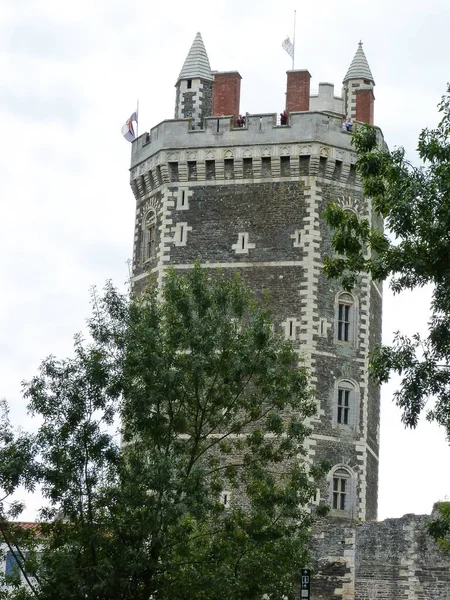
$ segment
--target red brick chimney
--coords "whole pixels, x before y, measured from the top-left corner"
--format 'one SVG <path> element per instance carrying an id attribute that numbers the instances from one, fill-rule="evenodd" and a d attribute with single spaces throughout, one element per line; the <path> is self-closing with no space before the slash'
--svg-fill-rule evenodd
<path id="1" fill-rule="evenodd" d="M 298 111 L 309 111 L 310 95 L 310 82 L 311 76 L 308 70 L 287 71 L 286 111 L 287 113 Z"/>
<path id="2" fill-rule="evenodd" d="M 361 89 L 355 91 L 356 99 L 356 110 L 355 117 L 356 121 L 358 121 L 372 125 L 374 121 L 374 95 L 372 89 Z"/>
<path id="3" fill-rule="evenodd" d="M 236 121 L 239 115 L 241 77 L 237 70 L 233 72 L 213 72 L 214 79 L 213 90 L 212 116 L 223 115 L 233 115 Z"/>

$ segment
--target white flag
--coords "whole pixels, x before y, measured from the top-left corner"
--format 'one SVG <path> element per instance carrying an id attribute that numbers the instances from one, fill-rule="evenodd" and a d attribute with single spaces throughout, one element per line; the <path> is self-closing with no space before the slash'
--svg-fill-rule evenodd
<path id="1" fill-rule="evenodd" d="M 126 140 L 131 142 L 135 140 L 136 138 L 133 125 L 133 121 L 137 123 L 138 122 L 138 118 L 137 111 L 130 116 L 130 117 L 122 128 L 122 134 L 125 138 Z"/>
<path id="2" fill-rule="evenodd" d="M 292 59 L 294 58 L 294 46 L 291 41 L 289 37 L 288 37 L 282 42 L 282 46 Z"/>

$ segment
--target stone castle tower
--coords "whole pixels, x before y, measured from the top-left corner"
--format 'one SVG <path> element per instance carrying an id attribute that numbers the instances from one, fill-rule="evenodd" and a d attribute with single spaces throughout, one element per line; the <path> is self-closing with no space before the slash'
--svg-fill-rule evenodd
<path id="1" fill-rule="evenodd" d="M 336 281 L 328 281 L 322 271 L 323 257 L 331 252 L 330 233 L 320 215 L 331 200 L 379 225 L 368 199 L 364 198 L 355 167 L 356 157 L 351 145 L 351 134 L 341 129 L 344 117 L 373 124 L 373 79 L 361 43 L 344 79 L 343 97 L 335 96 L 333 84 L 320 82 L 318 94 L 310 94 L 310 74 L 306 69 L 287 72 L 286 108 L 287 124 L 279 125 L 275 114 L 247 114 L 244 123 L 239 119 L 240 73 L 212 71 L 201 35 L 197 34 L 176 83 L 175 119 L 163 121 L 132 143 L 131 186 L 137 202 L 134 243 L 133 284 L 138 292 L 145 283 L 146 271 L 151 270 L 161 282 L 167 264 L 179 269 L 190 268 L 197 259 L 206 267 L 236 270 L 256 291 L 269 290 L 277 329 L 294 342 L 311 371 L 318 407 L 308 448 L 311 461 L 331 458 L 334 464 L 327 481 L 314 500 L 327 499 L 335 516 L 366 520 L 377 518 L 379 423 L 379 389 L 368 378 L 368 352 L 380 341 L 382 293 L 378 284 L 364 276 L 352 294 L 346 293 Z"/>

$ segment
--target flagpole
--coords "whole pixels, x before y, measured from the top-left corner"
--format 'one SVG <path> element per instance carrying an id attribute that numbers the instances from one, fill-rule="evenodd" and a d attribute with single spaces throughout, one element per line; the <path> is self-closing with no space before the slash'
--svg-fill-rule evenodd
<path id="1" fill-rule="evenodd" d="M 137 118 L 136 125 L 136 138 L 138 137 L 139 125 L 139 99 L 137 99 L 137 103 L 136 114 Z"/>
<path id="2" fill-rule="evenodd" d="M 295 58 L 295 43 L 296 25 L 296 10 L 294 10 L 294 24 L 293 43 L 293 47 L 292 66 L 292 70 L 294 70 Z"/>

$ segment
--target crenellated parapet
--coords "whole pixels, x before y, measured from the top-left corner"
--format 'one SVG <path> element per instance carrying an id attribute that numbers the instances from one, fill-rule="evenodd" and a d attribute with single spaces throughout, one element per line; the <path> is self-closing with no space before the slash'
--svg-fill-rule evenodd
<path id="1" fill-rule="evenodd" d="M 351 144 L 351 134 L 342 131 L 339 117 L 320 112 L 291 113 L 288 125 L 278 126 L 275 114 L 248 115 L 245 127 L 235 128 L 231 117 L 212 117 L 205 119 L 205 129 L 191 129 L 189 119 L 164 121 L 152 129 L 149 134 L 143 134 L 133 144 L 130 183 L 136 198 L 141 198 L 153 192 L 163 184 L 212 181 L 229 182 L 239 180 L 276 180 L 283 178 L 294 180 L 302 176 L 317 176 L 345 184 L 359 185 L 355 169 L 356 155 Z"/>

